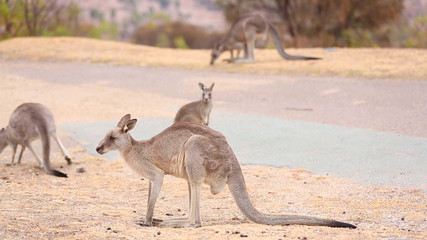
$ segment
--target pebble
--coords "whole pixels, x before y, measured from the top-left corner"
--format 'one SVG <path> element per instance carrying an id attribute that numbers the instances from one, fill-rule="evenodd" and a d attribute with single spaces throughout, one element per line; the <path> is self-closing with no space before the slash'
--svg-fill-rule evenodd
<path id="1" fill-rule="evenodd" d="M 78 173 L 84 173 L 85 171 L 85 170 L 82 166 L 81 168 L 77 168 L 76 171 Z"/>
<path id="2" fill-rule="evenodd" d="M 244 234 L 240 234 L 240 237 L 248 237 L 248 235 Z"/>

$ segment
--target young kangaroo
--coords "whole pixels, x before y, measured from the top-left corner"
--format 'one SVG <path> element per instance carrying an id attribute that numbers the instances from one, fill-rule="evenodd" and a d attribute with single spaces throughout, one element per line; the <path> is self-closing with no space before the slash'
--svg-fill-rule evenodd
<path id="1" fill-rule="evenodd" d="M 210 113 L 212 109 L 212 92 L 214 85 L 214 83 L 208 88 L 205 87 L 203 83 L 198 83 L 202 91 L 202 100 L 192 102 L 185 105 L 180 108 L 175 117 L 174 123 L 181 122 L 190 122 L 202 124 L 207 125 L 209 124 L 209 119 Z"/>
<path id="2" fill-rule="evenodd" d="M 245 44 L 240 42 L 222 42 L 218 44 L 216 44 L 211 53 L 211 60 L 210 64 L 213 65 L 216 59 L 225 51 L 230 51 L 230 59 L 229 59 L 225 61 L 231 62 L 235 61 L 234 60 L 239 58 L 241 50 L 245 50 L 245 57 L 247 57 L 247 53 L 245 48 Z M 235 50 L 237 50 L 237 54 L 235 59 L 233 52 Z"/>
<path id="3" fill-rule="evenodd" d="M 337 221 L 296 215 L 282 215 L 266 214 L 258 211 L 252 204 L 247 191 L 243 175 L 238 160 L 222 134 L 203 125 L 191 123 L 179 123 L 171 126 L 149 140 L 135 141 L 128 132 L 135 127 L 137 120 L 131 118 L 129 113 L 119 120 L 117 127 L 107 133 L 95 150 L 102 155 L 113 150 L 118 150 L 123 158 L 131 168 L 149 180 L 149 190 L 146 219 L 145 224 L 149 226 L 186 227 L 199 227 L 202 223 L 200 216 L 200 196 L 201 186 L 204 182 L 210 186 L 211 194 L 217 194 L 228 184 L 229 189 L 244 216 L 255 223 L 270 225 L 288 225 L 292 224 L 309 225 L 317 225 L 334 227 L 357 228 L 354 225 Z M 189 188 L 190 202 L 189 219 L 172 219 L 167 221 L 153 220 L 153 210 L 160 191 L 165 174 L 175 176 L 187 180 Z"/>
<path id="4" fill-rule="evenodd" d="M 37 103 L 24 103 L 16 108 L 10 117 L 8 126 L 0 130 L 0 154 L 7 145 L 12 146 L 13 152 L 11 164 L 14 165 L 14 160 L 18 144 L 21 145 L 21 151 L 18 160 L 18 164 L 21 163 L 22 154 L 27 147 L 36 158 L 41 168 L 44 168 L 45 173 L 61 177 L 67 177 L 67 175 L 59 171 L 51 169 L 49 157 L 50 151 L 50 140 L 49 135 L 52 136 L 59 146 L 68 164 L 71 164 L 71 159 L 67 151 L 56 134 L 56 130 L 53 116 L 49 109 L 42 105 Z M 41 139 L 43 148 L 43 163 L 32 147 L 31 142 L 39 138 Z"/>

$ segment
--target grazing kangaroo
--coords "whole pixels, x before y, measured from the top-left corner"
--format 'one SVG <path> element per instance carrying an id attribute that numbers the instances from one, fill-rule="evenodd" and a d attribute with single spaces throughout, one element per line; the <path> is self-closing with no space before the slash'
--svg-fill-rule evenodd
<path id="1" fill-rule="evenodd" d="M 227 46 L 233 46 L 239 43 L 245 46 L 245 58 L 240 58 L 232 59 L 228 62 L 239 63 L 251 63 L 255 62 L 254 54 L 255 42 L 258 39 L 266 40 L 269 33 L 272 35 L 276 48 L 280 55 L 287 60 L 314 60 L 321 59 L 315 57 L 295 56 L 287 54 L 284 50 L 278 32 L 268 19 L 263 14 L 258 12 L 245 14 L 238 18 L 232 25 L 229 31 L 222 40 L 222 42 L 213 49 L 211 55 L 211 65 L 219 57 L 222 52 L 227 50 Z"/>
<path id="2" fill-rule="evenodd" d="M 230 59 L 229 59 L 225 61 L 231 62 L 238 58 L 239 58 L 241 50 L 244 50 L 245 52 L 245 58 L 247 54 L 245 47 L 245 44 L 244 44 L 240 42 L 227 43 L 221 42 L 223 43 L 216 44 L 211 54 L 211 60 L 210 64 L 213 65 L 215 60 L 220 56 L 222 52 L 226 51 L 230 51 Z M 233 51 L 237 49 L 237 53 L 236 58 L 234 56 Z"/>
<path id="3" fill-rule="evenodd" d="M 202 99 L 198 101 L 191 102 L 181 107 L 175 116 L 174 123 L 181 122 L 190 122 L 202 124 L 207 125 L 209 124 L 209 119 L 210 113 L 212 109 L 212 92 L 214 85 L 214 83 L 208 88 L 205 87 L 203 83 L 198 83 L 202 91 Z"/>
<path id="4" fill-rule="evenodd" d="M 41 168 L 44 168 L 45 173 L 61 177 L 67 177 L 67 175 L 59 171 L 51 169 L 49 157 L 50 153 L 50 143 L 49 134 L 57 142 L 68 164 L 71 164 L 71 159 L 67 151 L 56 134 L 56 130 L 53 116 L 49 109 L 42 105 L 37 103 L 24 103 L 16 108 L 10 117 L 8 126 L 0 130 L 0 154 L 7 145 L 12 146 L 13 152 L 11 164 L 14 165 L 14 160 L 18 144 L 21 145 L 21 151 L 18 160 L 19 165 L 21 162 L 22 155 L 25 149 L 28 148 L 36 158 Z M 41 139 L 43 148 L 43 163 L 32 147 L 31 142 L 39 138 Z"/>
<path id="5" fill-rule="evenodd" d="M 145 225 L 150 226 L 185 227 L 200 227 L 202 223 L 200 215 L 200 196 L 201 186 L 204 182 L 210 186 L 211 194 L 217 194 L 222 191 L 226 183 L 239 208 L 246 218 L 256 223 L 271 225 L 288 225 L 292 224 L 307 225 L 317 225 L 334 227 L 357 228 L 354 225 L 337 221 L 296 215 L 282 215 L 266 214 L 258 211 L 253 205 L 249 197 L 240 165 L 235 155 L 222 134 L 208 127 L 199 124 L 189 123 L 182 123 L 174 124 L 149 140 L 135 141 L 128 132 L 135 127 L 137 120 L 131 118 L 130 114 L 126 114 L 119 122 L 115 128 L 107 133 L 95 150 L 101 155 L 113 150 L 118 150 L 123 158 L 131 168 L 149 180 L 149 192 Z M 153 220 L 153 212 L 163 181 L 165 174 L 185 179 L 188 183 L 190 200 L 189 219 Z"/>

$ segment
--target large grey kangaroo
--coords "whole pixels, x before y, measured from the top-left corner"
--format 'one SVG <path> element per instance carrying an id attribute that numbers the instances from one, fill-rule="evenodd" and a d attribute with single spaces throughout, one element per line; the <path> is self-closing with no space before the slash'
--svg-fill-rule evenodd
<path id="1" fill-rule="evenodd" d="M 228 50 L 229 46 L 234 46 L 239 43 L 245 47 L 245 54 L 244 58 L 238 58 L 230 59 L 229 62 L 236 63 L 250 63 L 255 62 L 254 54 L 255 42 L 258 39 L 266 40 L 269 33 L 272 35 L 276 48 L 280 55 L 287 60 L 314 60 L 321 59 L 316 57 L 296 56 L 290 55 L 285 52 L 281 41 L 278 32 L 268 19 L 261 12 L 254 12 L 252 13 L 245 14 L 235 20 L 230 29 L 221 42 L 221 43 L 214 48 L 211 53 L 211 64 L 214 64 L 215 60 L 220 56 L 222 52 Z"/>
<path id="2" fill-rule="evenodd" d="M 214 83 L 208 88 L 205 87 L 203 83 L 199 83 L 199 87 L 201 88 L 202 92 L 202 99 L 197 101 L 192 102 L 185 105 L 180 108 L 175 116 L 174 123 L 181 122 L 190 122 L 202 124 L 207 125 L 209 124 L 209 119 L 212 108 L 212 92 L 214 85 Z"/>
<path id="3" fill-rule="evenodd" d="M 49 135 L 57 142 L 68 164 L 71 164 L 71 159 L 67 151 L 58 137 L 57 138 L 55 124 L 53 116 L 50 110 L 42 104 L 34 103 L 24 103 L 16 108 L 10 117 L 8 127 L 0 129 L 0 154 L 7 145 L 12 146 L 13 152 L 11 164 L 14 165 L 14 161 L 17 148 L 18 145 L 21 145 L 21 151 L 18 160 L 18 164 L 21 163 L 22 154 L 27 147 L 30 150 L 37 160 L 41 168 L 44 168 L 45 173 L 61 177 L 67 177 L 66 174 L 56 170 L 52 170 L 50 167 L 50 161 L 49 157 L 50 153 L 50 140 Z M 31 142 L 39 138 L 41 139 L 43 150 L 43 163 L 31 145 Z"/>
<path id="4" fill-rule="evenodd" d="M 354 225 L 337 221 L 296 215 L 282 215 L 266 214 L 258 211 L 252 204 L 248 194 L 240 165 L 235 155 L 222 134 L 206 126 L 192 123 L 178 123 L 171 126 L 149 140 L 135 141 L 129 133 L 135 126 L 137 121 L 128 114 L 121 118 L 116 128 L 108 132 L 100 142 L 96 150 L 101 155 L 113 150 L 118 150 L 123 158 L 131 168 L 149 180 L 149 189 L 147 209 L 145 224 L 149 226 L 184 227 L 199 227 L 202 223 L 200 215 L 200 196 L 201 186 L 204 182 L 209 185 L 212 194 L 217 194 L 222 191 L 226 183 L 239 208 L 246 218 L 256 223 L 271 225 L 288 225 L 292 224 L 309 225 L 317 225 L 334 227 L 357 228 Z M 162 184 L 165 174 L 185 179 L 188 183 L 190 200 L 189 219 L 153 220 L 153 212 Z"/>

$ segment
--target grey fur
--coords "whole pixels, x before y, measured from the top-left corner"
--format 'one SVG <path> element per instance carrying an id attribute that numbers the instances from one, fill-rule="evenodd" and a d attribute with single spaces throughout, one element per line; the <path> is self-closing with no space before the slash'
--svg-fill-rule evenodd
<path id="1" fill-rule="evenodd" d="M 209 119 L 212 108 L 212 92 L 214 85 L 214 83 L 208 88 L 205 87 L 203 83 L 198 83 L 202 91 L 202 99 L 197 101 L 192 102 L 185 105 L 180 108 L 175 116 L 174 123 L 183 122 L 190 122 L 202 124 L 207 125 L 209 124 Z"/>
<path id="2" fill-rule="evenodd" d="M 282 57 L 287 60 L 316 60 L 321 59 L 315 57 L 295 56 L 287 54 L 284 50 L 282 43 L 276 29 L 264 15 L 263 13 L 257 12 L 244 14 L 233 23 L 229 31 L 220 43 L 212 50 L 210 63 L 213 64 L 223 51 L 228 50 L 232 46 L 239 44 L 244 47 L 245 54 L 244 58 L 238 58 L 230 59 L 229 62 L 236 63 L 251 63 L 255 62 L 254 52 L 256 39 L 266 40 L 269 33 L 272 36 L 277 50 Z"/>
<path id="3" fill-rule="evenodd" d="M 10 117 L 8 126 L 0 131 L 0 154 L 8 144 L 13 150 L 11 165 L 14 165 L 15 156 L 18 145 L 21 145 L 21 151 L 18 160 L 19 165 L 21 162 L 22 155 L 25 149 L 28 148 L 36 158 L 41 168 L 43 168 L 46 173 L 61 177 L 67 177 L 67 175 L 56 170 L 52 170 L 50 167 L 50 162 L 49 158 L 50 152 L 50 140 L 49 135 L 57 142 L 68 164 L 71 164 L 71 159 L 67 151 L 58 137 L 57 138 L 55 124 L 53 116 L 49 109 L 38 103 L 24 103 L 16 108 Z M 32 147 L 31 142 L 39 138 L 41 139 L 43 150 L 43 159 L 42 161 Z"/>
<path id="4" fill-rule="evenodd" d="M 304 216 L 288 215 L 277 215 L 261 213 L 254 207 L 249 197 L 240 165 L 231 148 L 222 134 L 206 126 L 192 123 L 178 123 L 171 126 L 149 140 L 135 141 L 129 133 L 136 125 L 136 119 L 131 119 L 130 114 L 126 114 L 119 122 L 115 128 L 107 133 L 96 149 L 98 153 L 103 154 L 117 149 L 123 158 L 132 169 L 149 180 L 149 189 L 147 209 L 145 224 L 149 226 L 184 227 L 198 227 L 202 225 L 200 214 L 200 193 L 202 183 L 209 184 L 212 195 L 222 191 L 227 184 L 239 208 L 246 218 L 257 223 L 271 225 L 288 225 L 292 224 L 329 226 L 334 227 L 356 228 L 354 225 L 337 221 Z M 174 219 L 163 221 L 153 219 L 153 210 L 163 182 L 164 175 L 171 175 L 187 180 L 190 199 L 189 217 L 185 219 Z"/>

